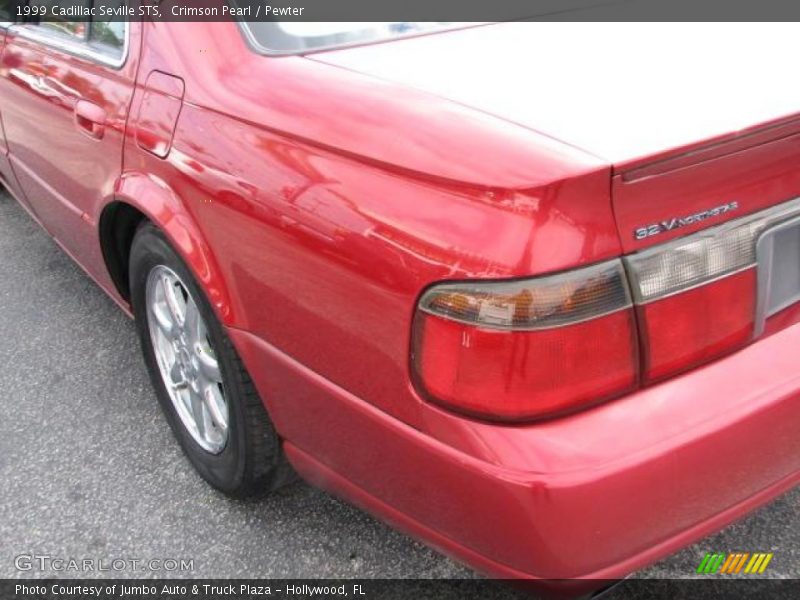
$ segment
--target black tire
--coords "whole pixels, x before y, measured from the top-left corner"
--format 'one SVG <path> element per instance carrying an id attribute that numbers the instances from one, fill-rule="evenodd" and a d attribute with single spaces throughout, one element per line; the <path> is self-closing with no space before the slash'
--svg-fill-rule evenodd
<path id="1" fill-rule="evenodd" d="M 183 261 L 172 248 L 164 235 L 149 222 L 144 222 L 138 229 L 133 239 L 129 265 L 131 298 L 138 334 L 148 371 L 159 401 L 168 421 L 184 452 L 200 475 L 213 486 L 226 494 L 237 497 L 257 496 L 277 488 L 291 478 L 289 468 L 282 452 L 279 438 L 248 373 L 196 280 Z M 159 265 L 166 266 L 177 274 L 189 290 L 207 326 L 209 337 L 217 355 L 230 419 L 226 446 L 219 454 L 212 454 L 201 447 L 182 423 L 163 381 L 151 339 L 146 307 L 146 283 L 150 270 Z"/>

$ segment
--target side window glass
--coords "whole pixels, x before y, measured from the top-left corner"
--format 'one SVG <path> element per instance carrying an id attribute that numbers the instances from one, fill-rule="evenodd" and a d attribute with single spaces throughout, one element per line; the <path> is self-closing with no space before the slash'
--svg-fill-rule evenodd
<path id="1" fill-rule="evenodd" d="M 48 21 L 40 21 L 39 25 L 42 29 L 69 40 L 80 41 L 85 41 L 88 31 L 88 23 L 82 22 L 70 21 L 67 16 L 61 19 L 56 15 L 69 7 L 82 6 L 88 11 L 91 7 L 93 0 L 30 0 L 29 5 L 32 7 L 42 7 L 46 8 L 46 15 L 53 15 Z M 32 16 L 31 21 L 37 18 Z"/>
<path id="2" fill-rule="evenodd" d="M 12 0 L 0 0 L 0 23 L 8 23 L 13 21 L 15 19 L 11 16 L 16 12 L 13 8 L 16 3 Z"/>
<path id="3" fill-rule="evenodd" d="M 96 20 L 91 23 L 89 31 L 88 42 L 91 48 L 96 51 L 106 54 L 112 58 L 121 58 L 124 51 L 126 30 L 127 24 L 122 21 L 102 21 Z M 120 0 L 116 2 L 105 2 L 105 6 L 113 5 L 121 7 L 126 4 L 126 0 Z"/>
<path id="4" fill-rule="evenodd" d="M 85 8 L 84 14 L 89 14 L 92 6 L 99 3 L 94 0 L 0 0 L 0 7 L 6 2 L 19 2 L 28 7 L 26 16 L 21 19 L 23 23 L 51 36 L 56 40 L 64 42 L 78 43 L 88 48 L 94 53 L 115 61 L 122 58 L 125 50 L 127 23 L 123 21 L 99 20 L 81 22 L 53 19 L 53 15 L 59 14 L 61 8 L 74 7 L 78 4 Z M 106 8 L 119 8 L 127 5 L 129 0 L 103 0 L 102 5 Z M 39 14 L 48 14 L 48 20 L 40 20 Z M 114 14 L 120 14 L 116 10 Z"/>

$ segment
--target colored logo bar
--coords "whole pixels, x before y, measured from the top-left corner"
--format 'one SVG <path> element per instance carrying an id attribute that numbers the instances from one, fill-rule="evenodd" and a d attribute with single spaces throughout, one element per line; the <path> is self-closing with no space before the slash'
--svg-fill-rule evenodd
<path id="1" fill-rule="evenodd" d="M 758 574 L 763 573 L 774 555 L 773 553 L 746 553 L 739 552 L 735 553 L 706 553 L 696 571 L 699 574 L 736 574 L 740 573 L 751 574 Z"/>

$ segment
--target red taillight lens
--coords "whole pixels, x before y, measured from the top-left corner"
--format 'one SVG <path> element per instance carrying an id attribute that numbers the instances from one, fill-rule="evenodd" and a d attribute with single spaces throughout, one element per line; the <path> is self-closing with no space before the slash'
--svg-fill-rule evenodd
<path id="1" fill-rule="evenodd" d="M 658 380 L 715 358 L 745 344 L 752 339 L 755 313 L 756 269 L 751 268 L 717 281 L 643 305 L 638 308 L 643 338 L 644 358 L 644 379 L 651 381 Z"/>
<path id="2" fill-rule="evenodd" d="M 756 214 L 696 233 L 643 251 L 624 258 L 637 310 L 642 346 L 644 384 L 660 380 L 733 351 L 751 340 L 755 331 L 757 288 L 757 241 L 774 222 L 786 219 L 786 206 Z M 792 205 L 789 214 L 797 208 Z"/>
<path id="3" fill-rule="evenodd" d="M 636 352 L 632 310 L 623 311 L 573 325 L 538 331 L 505 331 L 484 329 L 420 313 L 417 324 L 417 348 L 415 353 L 418 377 L 429 397 L 463 411 L 493 418 L 515 420 L 561 413 L 631 390 L 636 384 Z"/>
<path id="4" fill-rule="evenodd" d="M 514 282 L 451 284 L 436 286 L 423 295 L 415 327 L 414 367 L 417 381 L 428 398 L 472 414 L 507 420 L 528 419 L 566 412 L 631 390 L 639 380 L 634 318 L 623 270 L 619 261 L 554 276 Z"/>

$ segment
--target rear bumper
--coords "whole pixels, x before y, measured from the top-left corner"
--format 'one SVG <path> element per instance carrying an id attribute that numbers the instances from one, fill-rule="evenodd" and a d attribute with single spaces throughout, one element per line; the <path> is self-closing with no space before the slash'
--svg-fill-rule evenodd
<path id="1" fill-rule="evenodd" d="M 261 340 L 240 331 L 231 332 L 284 439 L 288 458 L 307 479 L 335 492 L 436 547 L 493 576 L 550 579 L 580 578 L 617 579 L 721 528 L 798 483 L 800 471 L 800 326 L 794 326 L 714 363 L 664 383 L 576 415 L 539 424 L 512 427 L 475 422 L 423 405 L 424 432 L 398 421 L 300 365 Z"/>

